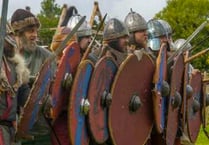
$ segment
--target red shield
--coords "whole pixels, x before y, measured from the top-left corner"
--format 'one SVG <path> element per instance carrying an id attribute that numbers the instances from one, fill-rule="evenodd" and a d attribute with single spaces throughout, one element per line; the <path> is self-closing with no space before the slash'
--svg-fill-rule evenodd
<path id="1" fill-rule="evenodd" d="M 154 115 L 154 119 L 156 130 L 158 133 L 162 133 L 165 128 L 166 117 L 166 113 L 167 109 L 166 104 L 167 99 L 166 96 L 162 96 L 161 92 L 163 85 L 163 81 L 166 81 L 167 69 L 167 47 L 164 45 L 162 45 L 159 52 L 156 62 L 156 66 L 154 75 L 153 82 L 155 86 L 154 90 L 153 91 L 153 101 Z"/>
<path id="2" fill-rule="evenodd" d="M 39 118 L 40 115 L 43 115 L 43 112 L 41 112 L 41 108 L 42 108 L 48 94 L 51 81 L 53 78 L 53 73 L 51 68 L 50 67 L 51 61 L 48 59 L 44 64 L 41 69 L 35 81 L 31 90 L 28 98 L 26 104 L 25 104 L 23 113 L 20 118 L 20 122 L 18 122 L 17 136 L 21 138 L 21 137 L 25 138 L 29 137 L 27 134 L 33 127 L 36 122 Z"/>
<path id="3" fill-rule="evenodd" d="M 135 145 L 144 144 L 149 137 L 153 126 L 152 99 L 151 97 L 152 79 L 154 71 L 154 64 L 151 58 L 146 54 L 142 53 L 141 58 L 138 59 L 135 55 L 129 55 L 126 59 L 120 66 L 115 77 L 111 90 L 112 96 L 112 103 L 109 109 L 109 118 L 108 120 L 109 124 L 109 128 L 111 137 L 114 144 L 123 145 L 129 145 L 127 144 Z"/>
<path id="4" fill-rule="evenodd" d="M 184 69 L 184 59 L 182 54 L 178 55 L 175 61 L 171 71 L 172 71 L 170 81 L 170 86 L 171 90 L 170 91 L 170 95 L 168 103 L 168 112 L 167 116 L 166 133 L 166 144 L 170 145 L 173 144 L 174 144 L 178 127 L 179 117 L 179 110 L 181 102 L 182 101 L 178 99 L 181 99 L 182 89 L 183 86 L 182 85 Z"/>
<path id="5" fill-rule="evenodd" d="M 191 75 L 191 79 L 190 82 L 189 82 L 193 89 L 193 93 L 192 97 L 188 98 L 187 103 L 187 124 L 188 134 L 191 141 L 192 142 L 194 143 L 196 140 L 197 139 L 201 124 L 201 110 L 199 105 L 199 109 L 197 109 L 198 105 L 195 103 L 199 103 L 200 106 L 202 99 L 202 77 L 201 72 L 197 70 L 193 70 Z"/>
<path id="6" fill-rule="evenodd" d="M 113 80 L 117 70 L 117 67 L 115 63 L 112 58 L 113 57 L 103 57 L 96 63 L 94 71 L 92 75 L 92 77 L 89 88 L 88 98 L 91 105 L 91 107 L 89 113 L 89 127 L 92 135 L 94 139 L 97 143 L 103 143 L 107 140 L 109 136 L 108 129 L 107 110 L 108 106 L 108 98 L 104 97 L 108 97 Z"/>
<path id="7" fill-rule="evenodd" d="M 66 106 L 67 98 L 68 97 L 70 92 L 69 91 L 70 89 L 67 90 L 62 87 L 62 82 L 66 80 L 65 79 L 66 74 L 72 74 L 74 75 L 80 60 L 80 49 L 77 43 L 73 42 L 75 43 L 71 43 L 64 51 L 60 61 L 59 64 L 56 74 L 56 78 L 55 78 L 52 90 L 52 119 L 55 120 L 63 109 L 63 106 Z"/>
<path id="8" fill-rule="evenodd" d="M 89 143 L 89 136 L 87 130 L 86 119 L 86 115 L 88 110 L 88 106 L 87 96 L 89 84 L 93 70 L 93 63 L 88 60 L 83 60 L 79 65 L 75 76 L 73 85 L 71 91 L 70 100 L 69 98 L 68 119 L 69 133 L 71 144 L 80 145 L 88 145 Z"/>

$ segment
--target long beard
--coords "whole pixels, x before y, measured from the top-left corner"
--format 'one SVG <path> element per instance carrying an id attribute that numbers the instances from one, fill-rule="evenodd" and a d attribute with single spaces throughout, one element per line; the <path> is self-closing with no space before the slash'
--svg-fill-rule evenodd
<path id="1" fill-rule="evenodd" d="M 125 52 L 128 50 L 126 49 L 128 48 L 124 47 L 128 45 L 128 41 L 125 45 L 124 43 L 124 46 L 120 46 L 119 41 L 120 40 L 114 40 L 110 42 L 109 41 L 109 46 L 115 49 L 120 52 Z"/>
<path id="2" fill-rule="evenodd" d="M 34 52 L 36 48 L 37 43 L 35 41 L 31 41 L 29 40 L 24 36 L 22 37 L 21 38 L 22 45 L 24 50 L 28 52 Z"/>

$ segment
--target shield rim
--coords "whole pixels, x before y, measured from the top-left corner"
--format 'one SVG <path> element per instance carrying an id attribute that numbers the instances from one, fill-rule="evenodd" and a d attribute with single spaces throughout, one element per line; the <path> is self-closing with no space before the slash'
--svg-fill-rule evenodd
<path id="1" fill-rule="evenodd" d="M 165 96 L 164 98 L 161 94 L 160 90 L 158 90 L 158 84 L 161 80 L 160 79 L 161 75 L 163 77 L 162 79 L 166 81 L 167 79 L 167 49 L 166 45 L 162 45 L 159 52 L 158 56 L 156 60 L 156 69 L 154 75 L 153 82 L 155 86 L 153 92 L 153 102 L 154 118 L 154 122 L 156 130 L 159 133 L 163 133 L 166 123 L 165 116 L 165 110 L 168 108 L 162 103 L 166 103 L 167 100 Z M 164 62 L 161 62 L 163 63 L 165 68 L 162 71 L 163 74 L 160 74 L 161 64 L 162 63 L 157 63 L 158 59 L 162 60 L 161 59 L 161 55 L 163 55 L 162 58 L 164 55 Z M 155 93 L 156 90 L 158 95 L 154 95 Z M 158 70 L 158 66 L 159 68 L 159 73 Z M 160 98 L 159 96 L 160 94 Z"/>

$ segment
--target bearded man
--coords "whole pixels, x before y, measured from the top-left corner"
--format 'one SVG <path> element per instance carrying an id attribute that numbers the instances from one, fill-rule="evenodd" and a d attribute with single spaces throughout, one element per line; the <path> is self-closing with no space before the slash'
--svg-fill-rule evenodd
<path id="1" fill-rule="evenodd" d="M 23 55 L 27 63 L 28 68 L 30 69 L 31 75 L 33 75 L 35 76 L 39 71 L 41 67 L 41 66 L 44 62 L 51 54 L 52 53 L 48 50 L 37 45 L 38 36 L 38 32 L 40 25 L 40 23 L 38 19 L 30 12 L 26 10 L 22 9 L 17 9 L 13 14 L 11 18 L 11 25 L 13 29 L 15 34 L 15 38 L 17 43 L 17 47 L 21 55 L 22 54 Z"/>
<path id="2" fill-rule="evenodd" d="M 40 23 L 37 17 L 29 11 L 27 10 L 21 9 L 17 9 L 13 14 L 11 18 L 11 25 L 13 29 L 15 35 L 15 39 L 17 44 L 17 48 L 20 53 L 24 58 L 27 66 L 31 73 L 31 77 L 33 81 L 40 70 L 46 59 L 51 56 L 52 53 L 48 50 L 37 45 L 38 35 L 38 31 L 40 27 Z M 49 127 L 45 119 L 43 115 L 44 114 L 40 115 L 38 120 L 31 131 L 31 135 L 34 135 L 34 140 L 30 141 L 23 141 L 22 143 L 23 145 L 28 144 L 32 145 L 35 144 L 50 145 L 49 131 L 50 131 Z M 55 67 L 55 63 L 52 63 L 51 68 L 54 73 Z"/>

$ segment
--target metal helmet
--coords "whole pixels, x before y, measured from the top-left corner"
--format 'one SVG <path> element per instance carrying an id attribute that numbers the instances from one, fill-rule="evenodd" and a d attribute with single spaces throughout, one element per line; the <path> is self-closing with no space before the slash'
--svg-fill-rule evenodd
<path id="1" fill-rule="evenodd" d="M 174 43 L 175 46 L 177 50 L 181 48 L 181 47 L 186 41 L 187 40 L 180 38 L 182 39 L 177 39 Z M 191 49 L 192 47 L 193 46 L 189 43 L 185 46 L 187 50 L 188 49 Z"/>
<path id="2" fill-rule="evenodd" d="M 148 21 L 147 25 L 148 29 L 147 28 L 148 34 L 148 38 L 150 39 L 155 38 L 166 35 L 166 31 L 162 24 L 157 20 L 156 19 L 152 19 Z"/>
<path id="3" fill-rule="evenodd" d="M 103 34 L 103 40 L 106 41 L 116 39 L 123 36 L 129 35 L 128 29 L 127 28 L 123 22 L 115 18 L 113 18 L 109 20 L 105 26 Z"/>
<path id="4" fill-rule="evenodd" d="M 92 30 L 89 23 L 85 20 L 81 26 L 79 28 L 76 33 L 77 37 L 81 37 L 88 36 L 92 35 Z M 72 30 L 75 26 L 80 20 L 80 19 L 83 17 L 77 14 L 73 16 L 72 16 L 69 21 L 67 27 L 68 27 Z"/>
<path id="5" fill-rule="evenodd" d="M 147 25 L 148 29 L 147 28 L 148 36 L 148 45 L 151 49 L 155 51 L 159 50 L 161 43 L 160 38 L 158 37 L 162 36 L 166 36 L 166 32 L 163 26 L 159 21 L 155 19 L 152 19 L 148 21 Z"/>
<path id="6" fill-rule="evenodd" d="M 157 20 L 163 25 L 161 26 L 163 26 L 165 31 L 165 35 L 167 38 L 169 44 L 170 50 L 171 51 L 176 51 L 176 48 L 174 44 L 171 35 L 172 37 L 172 29 L 170 25 L 167 21 L 160 19 Z"/>
<path id="7" fill-rule="evenodd" d="M 133 32 L 137 31 L 146 30 L 147 28 L 147 23 L 143 17 L 139 14 L 133 11 L 132 12 L 132 8 L 131 10 L 125 18 L 124 22 L 128 28 L 129 32 Z"/>
<path id="8" fill-rule="evenodd" d="M 157 20 L 161 23 L 165 30 L 167 36 L 170 36 L 172 33 L 172 29 L 170 25 L 167 21 L 161 19 Z"/>

